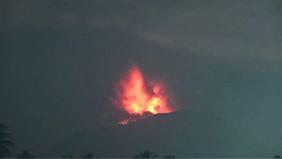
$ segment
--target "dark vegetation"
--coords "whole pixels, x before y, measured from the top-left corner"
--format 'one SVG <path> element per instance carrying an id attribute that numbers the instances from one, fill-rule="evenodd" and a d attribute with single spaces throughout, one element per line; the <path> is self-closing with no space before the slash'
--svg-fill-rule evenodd
<path id="1" fill-rule="evenodd" d="M 4 124 L 0 124 L 0 158 L 3 158 L 10 157 L 11 151 L 14 147 L 14 143 L 10 140 L 10 133 L 8 128 L 9 127 Z M 175 158 L 175 156 L 171 155 L 162 156 L 158 156 L 158 155 L 149 150 L 141 150 L 143 151 L 139 151 L 135 156 L 132 157 L 137 158 L 148 158 L 146 159 L 155 158 Z M 17 158 L 35 158 L 35 157 L 32 153 L 27 150 L 22 150 L 17 156 Z M 94 155 L 95 154 L 89 153 L 87 153 L 78 157 L 87 158 L 99 158 Z M 77 156 L 69 155 L 63 155 L 62 158 L 77 158 Z M 279 155 L 274 155 L 273 158 L 281 158 L 281 156 Z"/>
<path id="2" fill-rule="evenodd" d="M 19 158 L 34 158 L 34 157 L 28 150 L 24 150 L 16 157 Z"/>
<path id="3" fill-rule="evenodd" d="M 13 142 L 12 142 L 9 140 L 10 134 L 8 130 L 8 127 L 6 125 L 2 124 L 0 124 L 0 157 L 4 157 L 9 155 L 11 151 L 11 150 L 14 146 Z"/>

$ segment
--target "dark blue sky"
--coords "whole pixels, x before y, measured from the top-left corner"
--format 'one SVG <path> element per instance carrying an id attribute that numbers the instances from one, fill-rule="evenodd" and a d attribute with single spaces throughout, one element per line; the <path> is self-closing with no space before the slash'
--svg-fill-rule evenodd
<path id="1" fill-rule="evenodd" d="M 281 125 L 282 117 L 282 52 L 282 3 L 278 0 L 225 1 L 185 0 L 158 0 L 154 1 L 120 0 L 81 1 L 73 0 L 48 0 L 44 1 L 34 0 L 0 0 L 0 13 L 0 48 L 1 80 L 0 121 L 10 126 L 16 146 L 16 151 L 27 148 L 35 153 L 43 152 L 75 133 L 101 125 L 110 123 L 120 116 L 119 112 L 111 103 L 110 99 L 113 95 L 113 84 L 132 62 L 138 63 L 145 74 L 164 80 L 176 101 L 177 106 L 186 111 L 194 109 L 204 112 L 209 116 L 215 116 L 221 119 L 221 125 L 233 125 L 239 133 L 247 139 L 244 144 L 253 149 L 239 150 L 241 140 L 236 137 L 221 135 L 231 143 L 225 153 L 236 154 L 247 154 L 271 156 L 277 153 L 282 153 L 282 129 Z"/>

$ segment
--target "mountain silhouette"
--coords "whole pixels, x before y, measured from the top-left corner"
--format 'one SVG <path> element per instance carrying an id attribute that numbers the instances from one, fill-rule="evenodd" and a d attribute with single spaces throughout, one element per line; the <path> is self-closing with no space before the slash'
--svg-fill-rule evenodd
<path id="1" fill-rule="evenodd" d="M 61 143 L 48 150 L 50 152 L 57 154 L 61 154 L 61 153 L 78 155 L 87 152 L 91 152 L 99 157 L 131 157 L 140 150 L 147 149 L 152 151 L 159 155 L 174 155 L 177 157 L 204 157 L 215 156 L 220 157 L 227 153 L 228 142 L 225 131 L 225 127 L 222 127 L 220 119 L 212 116 L 204 112 L 200 112 L 196 110 L 186 110 L 172 113 L 155 115 L 147 118 L 138 120 L 127 125 L 117 125 L 96 127 L 77 133 L 72 136 L 67 138 Z M 230 131 L 235 134 L 236 134 L 236 131 Z"/>

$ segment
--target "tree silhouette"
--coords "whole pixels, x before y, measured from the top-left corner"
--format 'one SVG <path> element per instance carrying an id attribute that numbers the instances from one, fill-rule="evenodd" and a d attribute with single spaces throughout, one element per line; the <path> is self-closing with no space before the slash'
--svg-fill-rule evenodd
<path id="1" fill-rule="evenodd" d="M 152 152 L 148 150 L 144 150 L 146 151 L 139 151 L 139 154 L 135 155 L 134 158 L 149 158 L 147 159 L 152 158 L 157 158 L 158 156 Z"/>
<path id="2" fill-rule="evenodd" d="M 95 156 L 91 153 L 88 153 L 84 155 L 83 154 L 82 158 L 93 158 Z"/>
<path id="3" fill-rule="evenodd" d="M 280 159 L 282 157 L 279 155 L 274 155 L 273 158 Z"/>
<path id="4" fill-rule="evenodd" d="M 69 159 L 74 158 L 74 156 L 72 155 L 63 155 L 62 158 Z"/>
<path id="5" fill-rule="evenodd" d="M 167 155 L 162 158 L 171 159 L 175 158 L 176 157 L 172 155 Z"/>
<path id="6" fill-rule="evenodd" d="M 9 139 L 10 135 L 10 133 L 8 131 L 8 126 L 4 125 L 5 124 L 0 124 L 0 157 L 5 157 L 5 156 L 10 154 L 10 149 L 14 147 L 13 141 L 12 143 Z"/>
<path id="7" fill-rule="evenodd" d="M 16 157 L 19 158 L 34 158 L 34 157 L 29 151 L 25 150 L 24 150 Z"/>

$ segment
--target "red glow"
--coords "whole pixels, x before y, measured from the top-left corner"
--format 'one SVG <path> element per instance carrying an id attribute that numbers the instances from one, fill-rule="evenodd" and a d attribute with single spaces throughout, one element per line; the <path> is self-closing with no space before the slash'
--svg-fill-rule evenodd
<path id="1" fill-rule="evenodd" d="M 127 112 L 131 115 L 144 115 L 144 113 L 158 114 L 159 113 L 169 113 L 174 110 L 169 106 L 168 97 L 166 90 L 162 84 L 151 81 L 146 83 L 146 82 L 140 69 L 136 65 L 130 69 L 128 74 L 121 79 L 116 85 L 116 92 L 118 99 L 115 103 L 116 105 L 120 106 Z M 128 123 L 128 120 L 124 120 L 120 124 L 124 125 Z"/>

